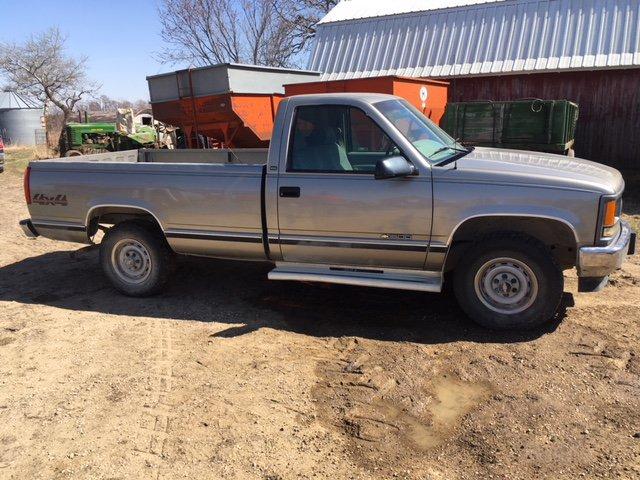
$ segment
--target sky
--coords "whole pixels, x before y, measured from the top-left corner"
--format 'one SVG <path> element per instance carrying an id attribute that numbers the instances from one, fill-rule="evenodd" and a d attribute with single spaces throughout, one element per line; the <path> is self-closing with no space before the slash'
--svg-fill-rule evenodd
<path id="1" fill-rule="evenodd" d="M 134 100 L 149 98 L 146 76 L 171 71 L 188 66 L 163 64 L 153 56 L 162 49 L 156 0 L 0 0 L 0 42 L 14 41 L 19 42 L 38 32 L 56 26 L 67 35 L 67 53 L 73 56 L 88 55 L 88 76 L 102 85 L 100 93 L 116 99 Z"/>

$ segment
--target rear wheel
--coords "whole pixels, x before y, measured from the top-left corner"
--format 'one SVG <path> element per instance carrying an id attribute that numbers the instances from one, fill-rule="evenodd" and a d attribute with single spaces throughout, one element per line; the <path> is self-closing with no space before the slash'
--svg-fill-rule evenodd
<path id="1" fill-rule="evenodd" d="M 133 296 L 148 296 L 159 292 L 165 284 L 172 270 L 173 254 L 159 232 L 151 227 L 135 222 L 124 222 L 109 230 L 101 243 L 100 260 L 103 270 L 115 288 L 126 295 Z"/>
<path id="2" fill-rule="evenodd" d="M 521 329 L 534 328 L 552 319 L 560 303 L 564 286 L 562 272 L 548 249 L 534 238 L 516 234 L 507 234 L 488 237 L 478 242 L 466 252 L 474 257 L 465 263 L 461 261 L 454 272 L 454 291 L 461 307 L 470 318 L 483 326 L 494 329 Z"/>

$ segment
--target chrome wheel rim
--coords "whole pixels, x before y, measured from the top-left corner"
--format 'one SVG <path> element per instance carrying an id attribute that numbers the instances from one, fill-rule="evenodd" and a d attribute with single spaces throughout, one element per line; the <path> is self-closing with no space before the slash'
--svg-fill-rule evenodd
<path id="1" fill-rule="evenodd" d="M 148 251 L 142 243 L 132 239 L 122 239 L 116 243 L 112 250 L 111 261 L 114 270 L 117 276 L 126 283 L 133 284 L 139 284 L 145 282 L 151 273 L 152 262 Z"/>
<path id="2" fill-rule="evenodd" d="M 479 268 L 475 276 L 474 283 L 476 295 L 486 307 L 497 313 L 504 314 L 517 314 L 527 309 L 534 303 L 538 293 L 538 283 L 535 275 L 530 267 L 517 259 L 504 257 L 489 260 Z"/>

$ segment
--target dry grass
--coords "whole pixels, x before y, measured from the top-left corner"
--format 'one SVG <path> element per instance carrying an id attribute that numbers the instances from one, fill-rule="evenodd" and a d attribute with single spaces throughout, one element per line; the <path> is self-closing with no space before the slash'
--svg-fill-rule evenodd
<path id="1" fill-rule="evenodd" d="M 52 151 L 44 146 L 10 146 L 5 148 L 5 167 L 8 172 L 13 172 L 22 173 L 30 161 L 51 158 L 54 156 Z"/>

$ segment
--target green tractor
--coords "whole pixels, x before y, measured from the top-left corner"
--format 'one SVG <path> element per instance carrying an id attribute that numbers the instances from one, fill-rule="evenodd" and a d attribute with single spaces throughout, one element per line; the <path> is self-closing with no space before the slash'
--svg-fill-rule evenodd
<path id="1" fill-rule="evenodd" d="M 154 127 L 149 125 L 136 125 L 135 133 L 122 133 L 118 131 L 115 123 L 77 123 L 73 122 L 65 125 L 64 140 L 64 151 L 60 153 L 67 157 L 110 151 L 118 151 L 145 148 L 158 148 L 158 133 Z"/>

